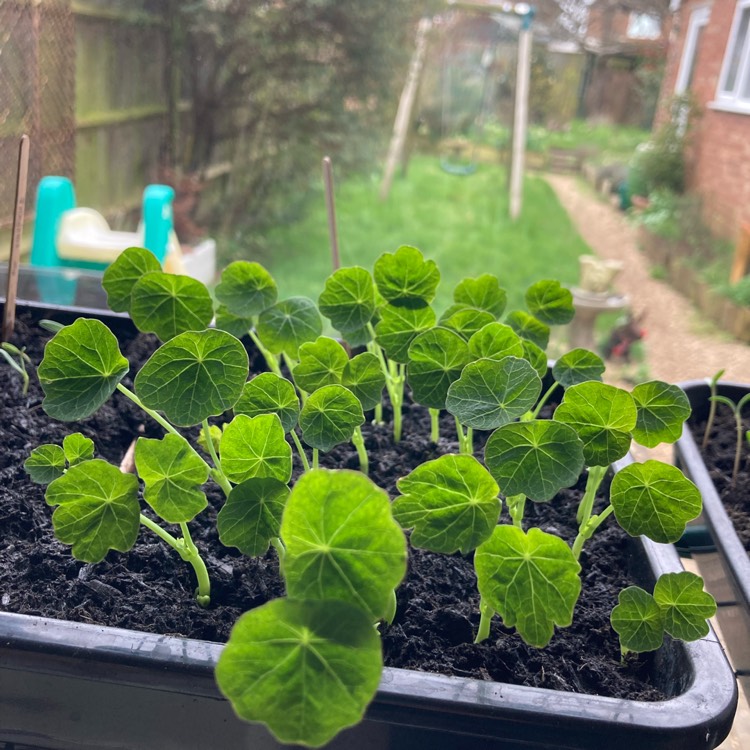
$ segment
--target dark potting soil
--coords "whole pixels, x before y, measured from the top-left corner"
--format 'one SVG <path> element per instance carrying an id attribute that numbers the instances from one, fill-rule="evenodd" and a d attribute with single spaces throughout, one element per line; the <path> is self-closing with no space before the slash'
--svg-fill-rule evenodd
<path id="1" fill-rule="evenodd" d="M 93 566 L 74 560 L 68 547 L 55 540 L 51 524 L 52 509 L 44 502 L 44 488 L 29 481 L 21 465 L 35 445 L 46 442 L 60 443 L 65 435 L 79 431 L 95 440 L 97 455 L 117 464 L 137 434 L 160 435 L 160 429 L 118 392 L 95 415 L 77 424 L 51 421 L 40 408 L 43 395 L 33 375 L 28 397 L 21 394 L 20 381 L 9 367 L 0 367 L 1 440 L 5 450 L 0 458 L 0 610 L 224 642 L 240 614 L 284 593 L 274 550 L 254 560 L 220 544 L 215 529 L 216 515 L 224 500 L 218 486 L 208 484 L 209 508 L 189 526 L 212 577 L 212 606 L 203 610 L 193 601 L 193 572 L 163 543 L 143 529 L 133 550 L 125 554 L 111 552 L 104 561 Z M 610 521 L 587 545 L 582 556 L 582 592 L 571 627 L 557 632 L 548 648 L 541 651 L 527 646 L 494 618 L 490 639 L 479 645 L 471 643 L 479 621 L 475 578 L 471 559 L 411 549 L 408 576 L 398 591 L 398 610 L 394 623 L 383 631 L 385 665 L 510 683 L 641 700 L 660 700 L 666 696 L 651 683 L 656 670 L 653 655 L 632 656 L 622 665 L 617 638 L 608 621 L 620 589 L 636 582 L 630 572 L 632 541 Z M 371 463 L 370 477 L 393 496 L 397 494 L 395 482 L 422 462 L 458 450 L 453 419 L 446 413 L 441 419 L 441 441 L 435 446 L 429 440 L 430 419 L 427 409 L 408 403 L 404 414 L 404 438 L 398 446 L 393 445 L 389 426 L 364 425 L 363 432 Z M 581 484 L 547 503 L 527 505 L 527 522 L 572 540 L 576 534 L 574 515 L 582 488 Z M 16 343 L 25 343 L 35 365 L 40 361 L 46 335 L 36 338 L 37 327 L 29 317 L 20 318 Z M 158 345 L 153 337 L 139 336 L 121 347 L 133 366 L 140 365 Z M 357 453 L 349 444 L 321 456 L 321 466 L 358 469 Z M 475 439 L 478 456 L 487 436 L 479 432 Z M 295 476 L 302 469 L 295 457 Z M 510 522 L 504 511 L 502 522 Z"/>
<path id="2" fill-rule="evenodd" d="M 750 463 L 744 438 L 748 424 L 743 425 L 743 434 L 742 457 L 736 482 L 732 484 L 732 477 L 736 448 L 736 425 L 734 417 L 726 406 L 718 405 L 708 445 L 701 452 L 711 478 L 726 510 L 745 549 L 750 555 Z M 705 431 L 706 420 L 689 424 L 696 443 L 700 449 Z"/>

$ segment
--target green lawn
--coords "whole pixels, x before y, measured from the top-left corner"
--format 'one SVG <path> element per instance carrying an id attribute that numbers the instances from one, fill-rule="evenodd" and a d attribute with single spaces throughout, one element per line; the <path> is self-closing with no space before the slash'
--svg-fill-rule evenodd
<path id="1" fill-rule="evenodd" d="M 526 180 L 524 210 L 516 224 L 509 220 L 505 173 L 500 167 L 481 165 L 475 174 L 467 177 L 448 175 L 440 169 L 437 159 L 422 156 L 412 159 L 407 179 L 397 178 L 388 201 L 378 200 L 379 176 L 338 183 L 336 197 L 342 265 L 360 265 L 371 269 L 375 259 L 384 251 L 393 252 L 400 244 L 411 244 L 436 261 L 443 275 L 435 306 L 439 312 L 451 303 L 452 289 L 461 278 L 489 272 L 497 275 L 509 293 L 509 305 L 521 306 L 525 288 L 537 279 L 554 278 L 569 284 L 578 280 L 577 256 L 590 251 L 572 225 L 547 183 L 531 176 Z M 278 281 L 281 296 L 304 295 L 317 299 L 331 266 L 323 190 L 302 221 L 275 229 L 264 237 L 264 262 Z"/>

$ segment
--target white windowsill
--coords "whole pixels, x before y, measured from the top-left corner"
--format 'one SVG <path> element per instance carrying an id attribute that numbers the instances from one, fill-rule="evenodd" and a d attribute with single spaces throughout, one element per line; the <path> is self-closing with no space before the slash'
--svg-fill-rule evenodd
<path id="1" fill-rule="evenodd" d="M 750 101 L 746 104 L 739 103 L 735 101 L 724 101 L 718 100 L 707 103 L 707 107 L 713 110 L 723 111 L 738 114 L 750 115 Z"/>

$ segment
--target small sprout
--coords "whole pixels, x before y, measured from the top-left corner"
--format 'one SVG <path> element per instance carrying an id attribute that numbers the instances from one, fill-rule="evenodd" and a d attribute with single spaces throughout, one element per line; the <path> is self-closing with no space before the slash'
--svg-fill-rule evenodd
<path id="1" fill-rule="evenodd" d="M 729 407 L 732 411 L 735 420 L 736 430 L 736 437 L 735 454 L 732 475 L 731 486 L 735 486 L 741 463 L 741 454 L 743 435 L 743 428 L 741 412 L 743 408 L 750 400 L 750 392 L 744 396 L 736 403 L 728 397 L 720 395 L 711 396 L 711 401 L 723 404 Z"/>
<path id="2" fill-rule="evenodd" d="M 66 461 L 71 466 L 94 458 L 95 446 L 93 441 L 79 433 L 74 433 L 65 437 L 63 441 L 63 449 Z"/>
<path id="3" fill-rule="evenodd" d="M 212 451 L 218 453 L 221 439 L 223 431 L 222 428 L 216 425 L 209 425 L 208 432 L 203 425 L 196 443 L 209 455 Z"/>
<path id="4" fill-rule="evenodd" d="M 22 393 L 25 397 L 28 393 L 29 383 L 29 375 L 26 367 L 31 366 L 31 361 L 29 357 L 25 352 L 25 347 L 20 349 L 13 345 L 7 342 L 3 342 L 0 346 L 0 353 L 7 362 L 20 376 L 22 380 Z"/>
<path id="5" fill-rule="evenodd" d="M 710 378 L 705 379 L 710 390 L 709 402 L 710 400 L 709 413 L 701 445 L 701 449 L 705 451 L 708 445 L 709 440 L 714 423 L 717 405 L 715 398 L 718 392 L 718 383 L 726 370 L 721 369 Z"/>

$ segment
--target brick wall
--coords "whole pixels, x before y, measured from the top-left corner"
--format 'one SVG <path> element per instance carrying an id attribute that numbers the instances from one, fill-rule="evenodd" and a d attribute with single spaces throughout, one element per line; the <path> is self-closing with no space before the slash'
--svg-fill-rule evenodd
<path id="1" fill-rule="evenodd" d="M 687 182 L 689 190 L 701 195 L 705 220 L 715 233 L 732 241 L 736 239 L 741 221 L 750 221 L 750 115 L 717 110 L 709 106 L 715 99 L 725 51 L 728 43 L 737 0 L 713 0 L 708 23 L 703 30 L 698 47 L 693 80 L 691 88 L 701 113 L 694 121 L 687 157 Z M 669 101 L 673 96 L 691 13 L 695 8 L 706 5 L 705 0 L 684 0 L 681 8 L 672 18 L 668 59 L 661 96 L 657 126 L 666 120 Z"/>

